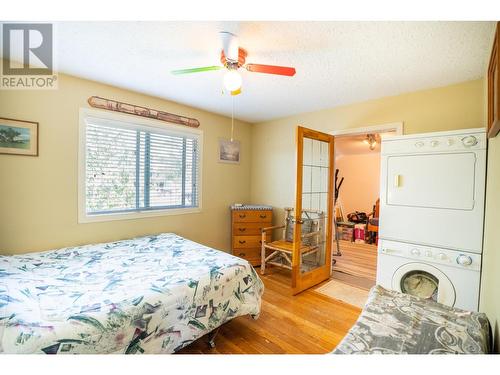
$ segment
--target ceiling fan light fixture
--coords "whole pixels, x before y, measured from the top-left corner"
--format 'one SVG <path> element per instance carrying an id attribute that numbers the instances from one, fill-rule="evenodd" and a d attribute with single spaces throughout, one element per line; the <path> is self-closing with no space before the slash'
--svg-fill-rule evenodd
<path id="1" fill-rule="evenodd" d="M 230 70 L 225 73 L 223 80 L 224 86 L 225 87 L 227 91 L 232 92 L 237 91 L 241 88 L 242 82 L 242 78 L 240 74 L 235 70 Z"/>

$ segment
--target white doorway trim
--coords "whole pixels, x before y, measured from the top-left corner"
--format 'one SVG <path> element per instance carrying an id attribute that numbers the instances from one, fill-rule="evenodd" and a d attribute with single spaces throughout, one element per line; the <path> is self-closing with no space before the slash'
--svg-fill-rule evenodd
<path id="1" fill-rule="evenodd" d="M 403 135 L 403 121 L 400 122 L 388 123 L 377 125 L 355 128 L 351 128 L 331 131 L 328 133 L 337 137 L 348 136 L 371 133 L 381 133 L 385 132 L 394 131 L 396 135 Z"/>

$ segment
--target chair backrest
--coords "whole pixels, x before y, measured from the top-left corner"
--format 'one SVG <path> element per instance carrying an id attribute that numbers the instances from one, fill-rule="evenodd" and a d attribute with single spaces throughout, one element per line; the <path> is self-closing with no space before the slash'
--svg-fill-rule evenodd
<path id="1" fill-rule="evenodd" d="M 303 237 L 302 241 L 304 245 L 309 246 L 317 244 L 324 228 L 324 220 L 325 216 L 323 212 L 318 210 L 312 210 L 304 209 L 302 212 L 302 219 L 304 222 L 301 228 L 301 233 Z M 294 208 L 287 207 L 286 210 L 284 237 L 287 242 L 293 242 L 293 236 L 295 225 Z M 304 235 L 310 234 L 317 232 L 318 235 L 304 237 Z"/>
<path id="2" fill-rule="evenodd" d="M 374 210 L 374 218 L 378 218 L 379 217 L 380 207 L 380 199 L 377 199 Z"/>

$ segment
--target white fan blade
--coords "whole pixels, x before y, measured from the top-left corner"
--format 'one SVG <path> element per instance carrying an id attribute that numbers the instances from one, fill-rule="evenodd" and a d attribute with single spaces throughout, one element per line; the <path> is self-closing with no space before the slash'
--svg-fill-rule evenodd
<path id="1" fill-rule="evenodd" d="M 226 59 L 232 62 L 237 62 L 239 55 L 238 50 L 239 48 L 238 43 L 238 39 L 236 35 L 229 32 L 224 31 L 219 33 L 221 37 L 222 43 L 223 48 Z"/>

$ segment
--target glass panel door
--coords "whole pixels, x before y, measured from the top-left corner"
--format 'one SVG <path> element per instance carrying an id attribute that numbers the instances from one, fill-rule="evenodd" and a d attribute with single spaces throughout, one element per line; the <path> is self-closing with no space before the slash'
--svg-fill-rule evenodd
<path id="1" fill-rule="evenodd" d="M 292 286 L 294 295 L 329 278 L 331 263 L 332 228 L 333 196 L 333 148 L 334 136 L 301 127 L 297 128 L 297 164 L 296 203 L 294 213 L 294 240 L 292 258 Z"/>

